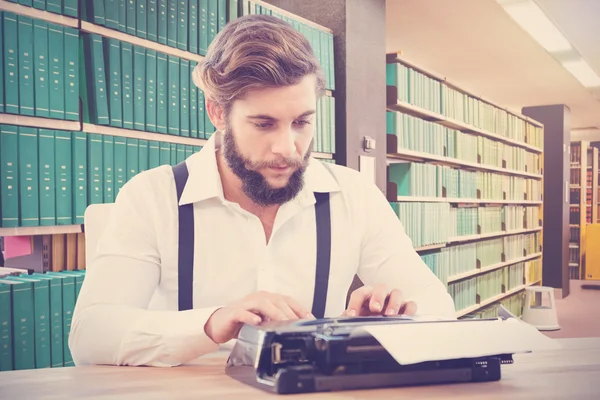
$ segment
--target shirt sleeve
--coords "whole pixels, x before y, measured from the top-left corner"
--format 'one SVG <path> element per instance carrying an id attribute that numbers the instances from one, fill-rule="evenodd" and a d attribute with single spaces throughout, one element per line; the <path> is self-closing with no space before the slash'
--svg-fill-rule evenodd
<path id="1" fill-rule="evenodd" d="M 445 284 L 430 270 L 413 247 L 412 242 L 405 232 L 402 224 L 382 192 L 374 184 L 367 182 L 364 190 L 365 202 L 364 209 L 368 211 L 364 221 L 365 227 L 362 239 L 362 245 L 358 275 L 364 284 L 373 286 L 379 283 L 385 283 L 390 290 L 395 289 L 401 290 L 404 301 L 411 300 L 417 304 L 417 314 L 422 315 L 429 315 L 456 320 L 456 313 L 453 299 L 449 294 Z"/>
<path id="2" fill-rule="evenodd" d="M 69 348 L 76 365 L 96 364 L 146 366 L 174 366 L 186 363 L 206 353 L 218 350 L 219 346 L 204 333 L 204 325 L 216 308 L 196 309 L 185 311 L 157 311 L 148 309 L 151 298 L 159 283 L 161 262 L 155 232 L 156 228 L 147 211 L 148 200 L 143 198 L 150 185 L 144 185 L 143 177 L 138 175 L 122 188 L 112 208 L 110 216 L 98 244 L 95 257 L 87 266 L 86 276 L 74 311 L 69 339 Z"/>

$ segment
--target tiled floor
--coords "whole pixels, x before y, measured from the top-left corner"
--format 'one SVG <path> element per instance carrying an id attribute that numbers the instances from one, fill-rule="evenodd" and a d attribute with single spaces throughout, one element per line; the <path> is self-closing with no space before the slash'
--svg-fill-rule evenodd
<path id="1" fill-rule="evenodd" d="M 600 337 L 600 281 L 576 281 L 571 281 L 569 296 L 563 299 L 557 299 L 556 304 L 558 319 L 561 329 L 557 331 L 548 331 L 542 332 L 549 337 L 556 338 Z M 592 285 L 598 287 L 598 289 L 582 289 L 581 285 Z"/>

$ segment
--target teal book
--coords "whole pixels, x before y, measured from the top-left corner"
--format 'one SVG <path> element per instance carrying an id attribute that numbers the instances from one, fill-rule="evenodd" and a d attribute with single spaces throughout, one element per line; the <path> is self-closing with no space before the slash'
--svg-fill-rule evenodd
<path id="1" fill-rule="evenodd" d="M 46 0 L 33 0 L 33 8 L 44 10 L 46 9 Z M 14 3 L 14 0 L 13 1 Z"/>
<path id="2" fill-rule="evenodd" d="M 35 103 L 34 96 L 34 87 L 35 83 L 34 78 L 33 47 L 33 22 L 31 18 L 25 16 L 19 15 L 18 20 L 19 48 L 18 57 L 19 61 L 19 113 L 22 115 L 34 116 L 35 112 L 34 107 Z"/>
<path id="3" fill-rule="evenodd" d="M 121 60 L 122 88 L 123 110 L 122 109 L 123 123 L 123 128 L 132 129 L 134 128 L 134 105 L 133 98 L 134 94 L 133 89 L 133 48 L 132 44 L 125 42 L 121 42 Z"/>
<path id="4" fill-rule="evenodd" d="M 219 0 L 208 0 L 208 25 L 207 23 L 208 29 L 208 45 L 209 47 L 218 32 L 218 14 Z"/>
<path id="5" fill-rule="evenodd" d="M 93 100 L 88 91 L 88 82 L 92 79 L 88 78 L 93 74 L 89 67 L 90 61 L 85 57 L 88 57 L 87 42 L 86 34 L 79 35 L 79 41 L 78 45 L 79 49 L 79 57 L 83 61 L 79 63 L 79 81 L 81 109 L 81 118 L 83 123 L 92 123 L 92 111 L 94 108 Z"/>
<path id="6" fill-rule="evenodd" d="M 137 4 L 136 26 L 137 36 L 146 39 L 147 37 L 147 0 L 136 0 Z"/>
<path id="7" fill-rule="evenodd" d="M 186 146 L 182 144 L 176 144 L 177 156 L 177 163 L 180 163 L 186 160 Z"/>
<path id="8" fill-rule="evenodd" d="M 104 48 L 102 36 L 95 34 L 87 34 L 86 36 L 89 44 L 90 58 L 91 63 L 90 66 L 94 72 L 90 77 L 92 81 L 91 84 L 91 93 L 93 97 L 95 106 L 95 123 L 99 125 L 109 125 L 109 117 L 108 106 L 107 89 L 104 56 Z"/>
<path id="9" fill-rule="evenodd" d="M 57 14 L 61 14 L 62 12 L 62 7 L 61 0 L 46 0 L 46 11 L 48 11 Z"/>
<path id="10" fill-rule="evenodd" d="M 334 45 L 334 41 L 333 34 L 328 33 L 328 46 L 329 68 L 329 86 L 331 91 L 335 90 L 335 62 Z"/>
<path id="11" fill-rule="evenodd" d="M 205 98 L 203 90 L 197 87 L 198 95 L 198 138 L 204 139 L 208 136 L 206 136 L 205 109 Z"/>
<path id="12" fill-rule="evenodd" d="M 123 104 L 121 85 L 122 80 L 121 71 L 121 49 L 119 40 L 110 38 L 109 38 L 104 41 L 105 57 L 107 61 L 108 75 L 107 85 L 109 86 L 109 101 L 108 103 L 109 107 L 110 125 L 114 127 L 123 127 L 123 112 L 122 108 Z"/>
<path id="13" fill-rule="evenodd" d="M 189 60 L 181 59 L 180 62 L 180 94 L 181 92 L 180 101 L 180 136 L 190 137 L 190 123 L 189 102 L 190 80 L 190 64 Z"/>
<path id="14" fill-rule="evenodd" d="M 168 27 L 168 4 L 167 0 L 157 0 L 158 8 L 158 17 L 157 34 L 159 43 L 167 45 Z"/>
<path id="15" fill-rule="evenodd" d="M 62 282 L 61 278 L 54 277 L 47 274 L 33 273 L 31 277 L 38 279 L 45 279 L 49 280 L 49 305 L 50 345 L 51 368 L 63 367 L 63 347 L 62 343 L 63 339 L 62 297 Z"/>
<path id="16" fill-rule="evenodd" d="M 189 0 L 178 0 L 178 4 L 177 33 L 177 47 L 181 50 L 188 51 L 188 37 L 189 33 L 188 20 L 188 14 L 189 10 L 188 3 Z"/>
<path id="17" fill-rule="evenodd" d="M 49 67 L 50 81 L 50 117 L 57 119 L 65 119 L 65 78 L 64 74 L 65 68 L 64 63 L 65 59 L 64 40 L 64 30 L 62 26 L 48 22 L 48 33 L 49 53 L 50 63 Z"/>
<path id="18" fill-rule="evenodd" d="M 219 32 L 223 30 L 227 22 L 227 4 L 228 0 L 218 0 L 217 18 L 217 32 Z"/>
<path id="19" fill-rule="evenodd" d="M 33 282 L 16 281 L 13 279 L 0 278 L 0 282 L 11 286 L 12 298 L 13 354 L 14 370 L 35 369 L 35 338 L 34 323 L 35 319 L 34 312 Z"/>
<path id="20" fill-rule="evenodd" d="M 39 159 L 40 199 L 40 225 L 45 226 L 52 226 L 56 225 L 56 205 L 55 154 L 55 135 L 53 130 L 39 129 Z"/>
<path id="21" fill-rule="evenodd" d="M 167 135 L 168 131 L 168 60 L 166 55 L 162 53 L 157 53 L 157 106 L 156 131 Z"/>
<path id="22" fill-rule="evenodd" d="M 172 135 L 180 135 L 180 99 L 181 95 L 180 88 L 180 67 L 179 58 L 174 56 L 168 55 L 168 94 L 169 98 L 168 103 L 168 133 Z"/>
<path id="23" fill-rule="evenodd" d="M 72 177 L 73 181 L 73 223 L 80 224 L 84 222 L 84 215 L 88 202 L 88 146 L 89 136 L 84 132 L 72 132 L 72 149 L 73 171 Z"/>
<path id="24" fill-rule="evenodd" d="M 18 130 L 19 132 L 19 169 L 20 191 L 20 222 L 21 226 L 39 226 L 39 174 L 38 163 L 39 159 L 38 154 L 38 133 L 36 128 L 20 126 Z"/>
<path id="25" fill-rule="evenodd" d="M 161 165 L 160 158 L 160 143 L 156 141 L 149 141 L 148 148 L 148 159 L 149 169 L 152 169 L 160 166 Z"/>
<path id="26" fill-rule="evenodd" d="M 179 0 L 167 0 L 167 5 L 168 9 L 167 16 L 167 45 L 171 47 L 177 48 L 178 19 L 178 6 Z"/>
<path id="27" fill-rule="evenodd" d="M 190 113 L 189 119 L 190 121 L 190 137 L 194 138 L 198 138 L 198 89 L 193 82 L 189 85 L 190 91 L 189 109 Z M 190 75 L 191 76 L 194 66 L 190 66 Z"/>
<path id="28" fill-rule="evenodd" d="M 228 5 L 227 14 L 228 12 L 227 18 L 227 22 L 232 21 L 238 18 L 239 12 L 239 1 L 237 0 L 228 0 Z"/>
<path id="29" fill-rule="evenodd" d="M 65 120 L 79 121 L 79 53 L 78 49 L 79 35 L 79 30 L 65 26 L 64 31 L 64 54 L 65 58 L 64 62 L 65 66 L 64 76 L 65 88 Z"/>
<path id="30" fill-rule="evenodd" d="M 19 151 L 18 140 L 18 130 L 17 126 L 11 125 L 0 125 L 0 199 L 1 227 L 15 227 L 19 226 L 19 193 L 20 189 L 19 170 L 18 155 Z"/>
<path id="31" fill-rule="evenodd" d="M 63 275 L 74 278 L 75 303 L 76 304 L 83 283 L 85 279 L 85 275 L 86 271 L 84 270 L 67 270 L 59 272 Z"/>
<path id="32" fill-rule="evenodd" d="M 114 160 L 115 182 L 115 188 L 114 186 L 115 193 L 114 195 L 116 199 L 120 190 L 126 182 L 127 174 L 127 147 L 126 138 L 120 137 L 114 137 Z"/>
<path id="33" fill-rule="evenodd" d="M 199 48 L 199 54 L 206 55 L 209 43 L 208 39 L 209 35 L 208 30 L 208 0 L 198 0 L 199 8 L 199 26 L 198 30 L 199 38 L 198 46 Z"/>
<path id="34" fill-rule="evenodd" d="M 114 194 L 115 193 L 114 186 L 115 179 L 114 168 L 114 137 L 109 135 L 103 135 L 103 166 L 104 172 L 103 176 L 104 182 L 103 186 L 104 190 L 104 200 L 103 202 L 108 204 L 113 203 L 115 199 Z"/>
<path id="35" fill-rule="evenodd" d="M 12 311 L 13 306 L 12 301 L 11 284 L 0 283 L 0 372 L 5 371 L 9 371 L 14 369 L 13 356 L 13 334 Z"/>
<path id="36" fill-rule="evenodd" d="M 103 139 L 101 134 L 88 134 L 87 146 L 88 162 L 88 198 L 89 204 L 102 204 L 104 196 L 103 182 L 104 178 L 103 159 Z"/>
<path id="37" fill-rule="evenodd" d="M 146 52 L 144 47 L 133 45 L 134 55 L 134 113 L 134 129 L 144 131 L 145 127 L 146 93 Z"/>
<path id="38" fill-rule="evenodd" d="M 61 272 L 47 272 L 46 274 L 50 276 L 62 277 L 62 303 L 63 307 L 62 311 L 63 315 L 63 361 L 65 367 L 74 366 L 72 356 L 68 344 L 68 340 L 72 322 L 72 318 L 75 305 L 75 277 Z"/>
<path id="39" fill-rule="evenodd" d="M 69 16 L 72 17 L 78 17 L 79 8 L 78 5 L 78 0 L 63 0 L 63 15 Z"/>
<path id="40" fill-rule="evenodd" d="M 160 157 L 159 161 L 160 165 L 171 165 L 171 150 L 170 143 L 160 142 L 159 147 L 160 145 Z"/>
<path id="41" fill-rule="evenodd" d="M 188 0 L 188 5 L 189 9 L 187 13 L 189 16 L 189 44 L 188 42 L 189 51 L 194 54 L 198 54 L 198 42 L 199 38 L 198 25 L 198 19 L 199 15 L 198 8 L 198 0 Z"/>
<path id="42" fill-rule="evenodd" d="M 170 158 L 170 164 L 172 165 L 176 165 L 178 161 L 177 160 L 178 157 L 177 152 L 177 144 L 173 143 L 170 143 L 170 153 L 171 151 Z"/>
<path id="43" fill-rule="evenodd" d="M 186 159 L 193 155 L 194 154 L 194 150 L 193 146 L 189 145 L 186 145 L 185 148 L 186 155 Z"/>
<path id="44" fill-rule="evenodd" d="M 137 27 L 136 23 L 137 9 L 136 4 L 137 6 L 137 1 L 132 0 L 128 0 L 126 6 L 127 7 L 126 12 L 126 33 L 135 36 Z"/>
<path id="45" fill-rule="evenodd" d="M 149 169 L 149 153 L 148 144 L 149 146 L 148 140 L 146 140 L 140 139 L 138 144 L 139 154 L 138 152 L 139 161 L 138 172 L 140 173 L 145 171 Z"/>
<path id="46" fill-rule="evenodd" d="M 2 36 L 3 44 L 3 56 L 4 62 L 3 67 L 4 77 L 4 108 L 6 113 L 19 114 L 19 72 L 20 74 L 18 59 L 18 27 L 16 14 L 9 12 L 3 12 L 3 27 L 4 31 Z"/>
<path id="47" fill-rule="evenodd" d="M 0 113 L 5 113 L 4 90 L 4 54 L 3 45 L 4 39 L 0 37 Z M 4 32 L 4 18 L 3 13 L 4 12 L 0 11 L 0 32 Z"/>
<path id="48" fill-rule="evenodd" d="M 119 30 L 119 0 L 104 0 L 105 4 L 105 26 L 115 30 Z"/>
<path id="49" fill-rule="evenodd" d="M 49 66 L 48 53 L 49 49 L 48 36 L 48 26 L 47 22 L 35 19 L 34 22 L 34 75 L 35 83 L 34 87 L 35 95 L 35 116 L 50 118 L 49 81 Z"/>
<path id="50" fill-rule="evenodd" d="M 92 22 L 97 25 L 106 26 L 106 19 L 105 0 L 92 0 L 87 2 L 87 6 L 92 8 Z"/>
<path id="51" fill-rule="evenodd" d="M 147 0 L 147 38 L 154 42 L 158 42 L 158 15 L 157 0 Z"/>
<path id="52" fill-rule="evenodd" d="M 55 130 L 55 161 L 56 169 L 55 173 L 56 181 L 56 216 L 58 225 L 69 225 L 73 223 L 73 213 L 72 209 L 73 201 L 73 171 L 72 148 L 72 139 L 71 132 L 59 130 Z"/>
<path id="53" fill-rule="evenodd" d="M 118 30 L 122 32 L 126 32 L 126 26 L 127 6 L 128 0 L 118 0 Z"/>
<path id="54" fill-rule="evenodd" d="M 139 154 L 138 139 L 132 138 L 127 138 L 126 142 L 127 146 L 127 162 L 126 160 L 127 168 L 127 172 L 126 177 L 127 181 L 131 180 L 134 176 L 138 174 L 139 162 Z"/>
<path id="55" fill-rule="evenodd" d="M 157 131 L 156 123 L 157 115 L 156 101 L 157 99 L 157 62 L 156 51 L 147 48 L 146 53 L 146 88 L 145 92 L 146 100 L 146 131 L 153 132 Z"/>

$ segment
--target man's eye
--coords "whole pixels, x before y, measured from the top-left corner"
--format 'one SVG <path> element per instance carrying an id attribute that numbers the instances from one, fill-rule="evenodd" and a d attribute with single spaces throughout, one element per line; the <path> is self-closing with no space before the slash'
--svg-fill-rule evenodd
<path id="1" fill-rule="evenodd" d="M 270 123 L 254 123 L 255 128 L 264 129 L 271 127 L 273 125 Z"/>
<path id="2" fill-rule="evenodd" d="M 293 122 L 298 125 L 303 126 L 310 124 L 310 122 L 306 120 L 301 120 Z"/>

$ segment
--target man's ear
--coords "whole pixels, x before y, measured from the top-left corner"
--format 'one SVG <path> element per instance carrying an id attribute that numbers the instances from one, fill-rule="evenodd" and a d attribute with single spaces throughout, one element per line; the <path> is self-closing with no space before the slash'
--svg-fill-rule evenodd
<path id="1" fill-rule="evenodd" d="M 210 120 L 217 130 L 222 131 L 225 129 L 225 119 L 223 107 L 216 103 L 211 99 L 207 97 L 206 100 L 206 108 Z"/>

